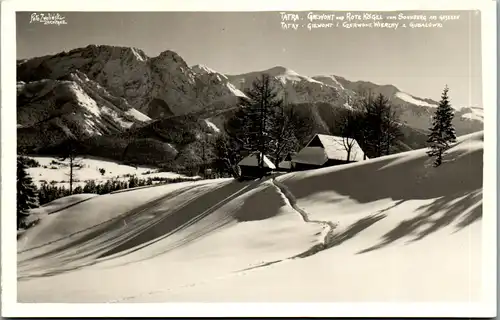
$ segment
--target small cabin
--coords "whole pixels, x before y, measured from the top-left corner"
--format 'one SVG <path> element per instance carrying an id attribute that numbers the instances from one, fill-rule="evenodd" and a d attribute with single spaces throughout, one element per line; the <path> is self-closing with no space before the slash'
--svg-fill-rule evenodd
<path id="1" fill-rule="evenodd" d="M 279 171 L 283 171 L 288 172 L 286 171 L 291 171 L 292 167 L 292 163 L 293 153 L 292 155 L 291 153 L 287 155 L 284 160 L 279 163 L 278 166 L 277 170 Z"/>
<path id="2" fill-rule="evenodd" d="M 259 162 L 261 153 L 257 152 L 254 152 L 243 159 L 237 164 L 240 169 L 240 176 L 243 178 L 254 178 L 261 177 L 267 174 L 276 169 L 275 165 L 272 162 L 265 154 L 263 160 L 263 168 L 259 168 Z"/>
<path id="3" fill-rule="evenodd" d="M 355 139 L 328 135 L 320 134 L 316 134 L 303 149 L 299 151 L 296 155 L 292 157 L 291 164 L 292 170 L 304 170 L 321 168 L 365 160 L 367 158 L 363 151 Z"/>

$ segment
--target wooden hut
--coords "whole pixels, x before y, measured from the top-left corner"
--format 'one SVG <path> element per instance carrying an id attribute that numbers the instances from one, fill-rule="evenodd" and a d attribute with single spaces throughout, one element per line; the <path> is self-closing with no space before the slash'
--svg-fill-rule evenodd
<path id="1" fill-rule="evenodd" d="M 276 169 L 275 165 L 272 162 L 268 157 L 264 155 L 263 164 L 263 168 L 259 168 L 259 158 L 260 152 L 254 152 L 243 159 L 237 164 L 240 169 L 240 176 L 245 179 L 246 178 L 254 178 L 261 177 L 267 174 Z"/>
<path id="2" fill-rule="evenodd" d="M 303 170 L 314 169 L 360 161 L 367 159 L 363 151 L 355 139 L 320 134 L 316 134 L 303 149 L 299 151 L 296 155 L 292 157 L 291 164 L 292 170 Z"/>
<path id="3" fill-rule="evenodd" d="M 293 154 L 288 154 L 283 161 L 281 161 L 278 165 L 277 170 L 280 171 L 291 171 L 292 167 L 292 162 Z"/>

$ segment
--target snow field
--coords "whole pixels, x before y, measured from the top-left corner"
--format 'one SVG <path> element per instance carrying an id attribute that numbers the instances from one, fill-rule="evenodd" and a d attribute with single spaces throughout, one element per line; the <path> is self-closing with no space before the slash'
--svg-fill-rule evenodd
<path id="1" fill-rule="evenodd" d="M 433 168 L 423 149 L 342 166 L 292 173 L 269 179 L 241 182 L 225 179 L 181 183 L 96 197 L 47 217 L 20 240 L 18 296 L 19 302 L 476 302 L 481 300 L 481 254 L 482 176 L 483 132 L 462 137 L 448 153 L 441 168 Z M 322 248 L 303 258 L 296 257 L 323 242 Z M 326 233 L 325 224 L 331 227 Z"/>
<path id="2" fill-rule="evenodd" d="M 150 292 L 222 275 L 268 262 L 287 258 L 297 252 L 306 250 L 320 241 L 321 228 L 317 226 L 307 226 L 291 208 L 283 206 L 284 201 L 269 181 L 262 184 L 219 181 L 207 184 L 202 192 L 196 192 L 194 188 L 166 199 L 154 207 L 140 213 L 134 218 L 121 226 L 117 224 L 98 233 L 103 235 L 95 237 L 85 243 L 69 237 L 48 250 L 47 246 L 20 254 L 26 260 L 20 263 L 20 273 L 32 278 L 18 282 L 21 289 L 26 286 L 33 288 L 25 292 L 26 301 L 42 299 L 53 301 L 100 301 L 104 297 L 108 300 L 139 295 L 146 295 Z M 36 277 L 49 271 L 53 273 L 63 265 L 78 268 L 79 264 L 88 262 L 88 253 L 94 251 L 104 252 L 111 249 L 113 256 L 101 263 L 78 270 L 49 277 Z M 59 281 L 66 284 L 64 291 L 48 294 L 45 290 Z M 111 239 L 120 238 L 124 239 L 119 248 L 110 243 Z M 104 219 L 95 214 L 90 218 L 94 226 Z M 157 220 L 144 230 L 144 220 Z M 43 234 L 53 235 L 56 231 L 46 229 L 38 233 Z M 85 279 L 84 284 L 67 285 L 78 279 Z M 80 222 L 79 229 L 86 228 L 89 220 Z M 123 275 L 124 271 L 130 281 L 120 281 Z M 114 205 L 109 210 L 124 211 Z M 51 236 L 37 242 L 47 243 Z M 187 215 L 194 216 L 190 221 L 185 221 Z M 78 214 L 61 212 L 61 214 L 74 216 Z M 257 206 L 262 202 L 266 203 L 265 207 Z M 145 246 L 140 250 L 136 250 L 138 246 Z M 110 202 L 114 195 L 105 200 Z M 57 225 L 54 220 L 49 226 Z M 105 199 L 105 195 L 95 200 Z M 103 206 L 94 202 L 94 206 Z"/>
<path id="3" fill-rule="evenodd" d="M 141 166 L 136 168 L 132 166 L 117 163 L 112 161 L 96 158 L 87 157 L 85 158 L 78 158 L 75 160 L 81 164 L 81 168 L 74 168 L 74 188 L 78 186 L 83 187 L 88 180 L 93 180 L 98 184 L 113 179 L 120 181 L 128 181 L 131 175 L 136 175 L 138 179 L 159 178 L 166 178 L 170 179 L 185 178 L 199 179 L 199 177 L 187 177 L 180 174 L 168 172 L 158 172 L 157 168 Z M 32 168 L 28 168 L 28 172 L 31 176 L 35 184 L 39 187 L 45 182 L 50 184 L 56 180 L 55 186 L 69 188 L 69 160 L 61 161 L 52 157 L 43 157 L 37 156 L 35 157 L 29 157 L 40 163 L 40 167 Z M 102 167 L 105 171 L 104 176 L 99 172 Z M 54 160 L 58 164 L 53 164 Z"/>

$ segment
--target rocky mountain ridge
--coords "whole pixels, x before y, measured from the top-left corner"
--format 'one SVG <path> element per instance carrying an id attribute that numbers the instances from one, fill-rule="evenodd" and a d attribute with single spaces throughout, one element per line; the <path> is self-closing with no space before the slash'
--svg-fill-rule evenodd
<path id="1" fill-rule="evenodd" d="M 246 96 L 245 92 L 256 78 L 265 73 L 270 75 L 277 91 L 287 102 L 300 108 L 306 105 L 311 106 L 311 112 L 316 113 L 314 104 L 322 104 L 322 109 L 334 108 L 351 108 L 350 102 L 367 92 L 375 94 L 382 93 L 392 100 L 403 123 L 418 131 L 425 131 L 430 125 L 430 119 L 438 102 L 427 99 L 419 98 L 401 91 L 393 85 L 379 85 L 364 81 L 351 81 L 335 75 L 307 77 L 281 66 L 265 70 L 236 75 L 225 75 L 203 65 L 189 66 L 177 53 L 167 50 L 154 57 L 149 57 L 141 50 L 136 48 L 99 45 L 91 45 L 62 53 L 17 61 L 18 98 L 17 103 L 18 129 L 18 144 L 26 146 L 44 146 L 56 143 L 70 135 L 82 140 L 91 137 L 122 134 L 134 128 L 162 124 L 166 126 L 162 131 L 168 130 L 169 123 L 168 118 L 190 115 L 210 132 L 220 132 L 224 121 Z M 482 130 L 482 117 L 475 108 L 462 108 L 456 112 L 455 125 L 459 134 Z M 319 122 L 324 122 L 319 115 L 315 115 Z"/>

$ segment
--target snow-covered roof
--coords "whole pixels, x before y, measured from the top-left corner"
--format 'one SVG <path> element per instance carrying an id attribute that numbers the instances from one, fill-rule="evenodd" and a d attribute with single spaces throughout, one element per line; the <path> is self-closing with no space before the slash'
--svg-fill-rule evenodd
<path id="1" fill-rule="evenodd" d="M 240 166 L 247 166 L 258 167 L 259 156 L 258 158 L 259 153 L 256 152 L 251 154 L 243 159 L 237 164 Z M 263 163 L 264 167 L 271 169 L 276 169 L 275 165 L 270 161 L 268 157 L 264 155 Z"/>
<path id="2" fill-rule="evenodd" d="M 304 147 L 300 152 L 293 156 L 292 161 L 298 163 L 308 164 L 321 166 L 329 160 L 326 154 L 324 149 L 320 147 Z"/>
<path id="3" fill-rule="evenodd" d="M 351 149 L 349 157 L 349 161 L 362 161 L 364 157 L 364 153 L 358 144 L 357 141 L 351 138 L 347 138 L 336 136 L 320 134 L 317 134 L 317 136 L 321 142 L 327 155 L 328 159 L 335 160 L 347 160 L 347 150 L 346 145 L 351 145 Z"/>
<path id="4" fill-rule="evenodd" d="M 292 158 L 294 162 L 317 165 L 322 165 L 329 160 L 347 160 L 347 150 L 346 145 L 351 145 L 351 149 L 349 157 L 349 161 L 362 161 L 364 158 L 364 153 L 358 144 L 354 139 L 321 134 L 317 134 L 297 155 Z M 315 141 L 319 140 L 321 146 L 314 145 L 310 146 Z"/>

